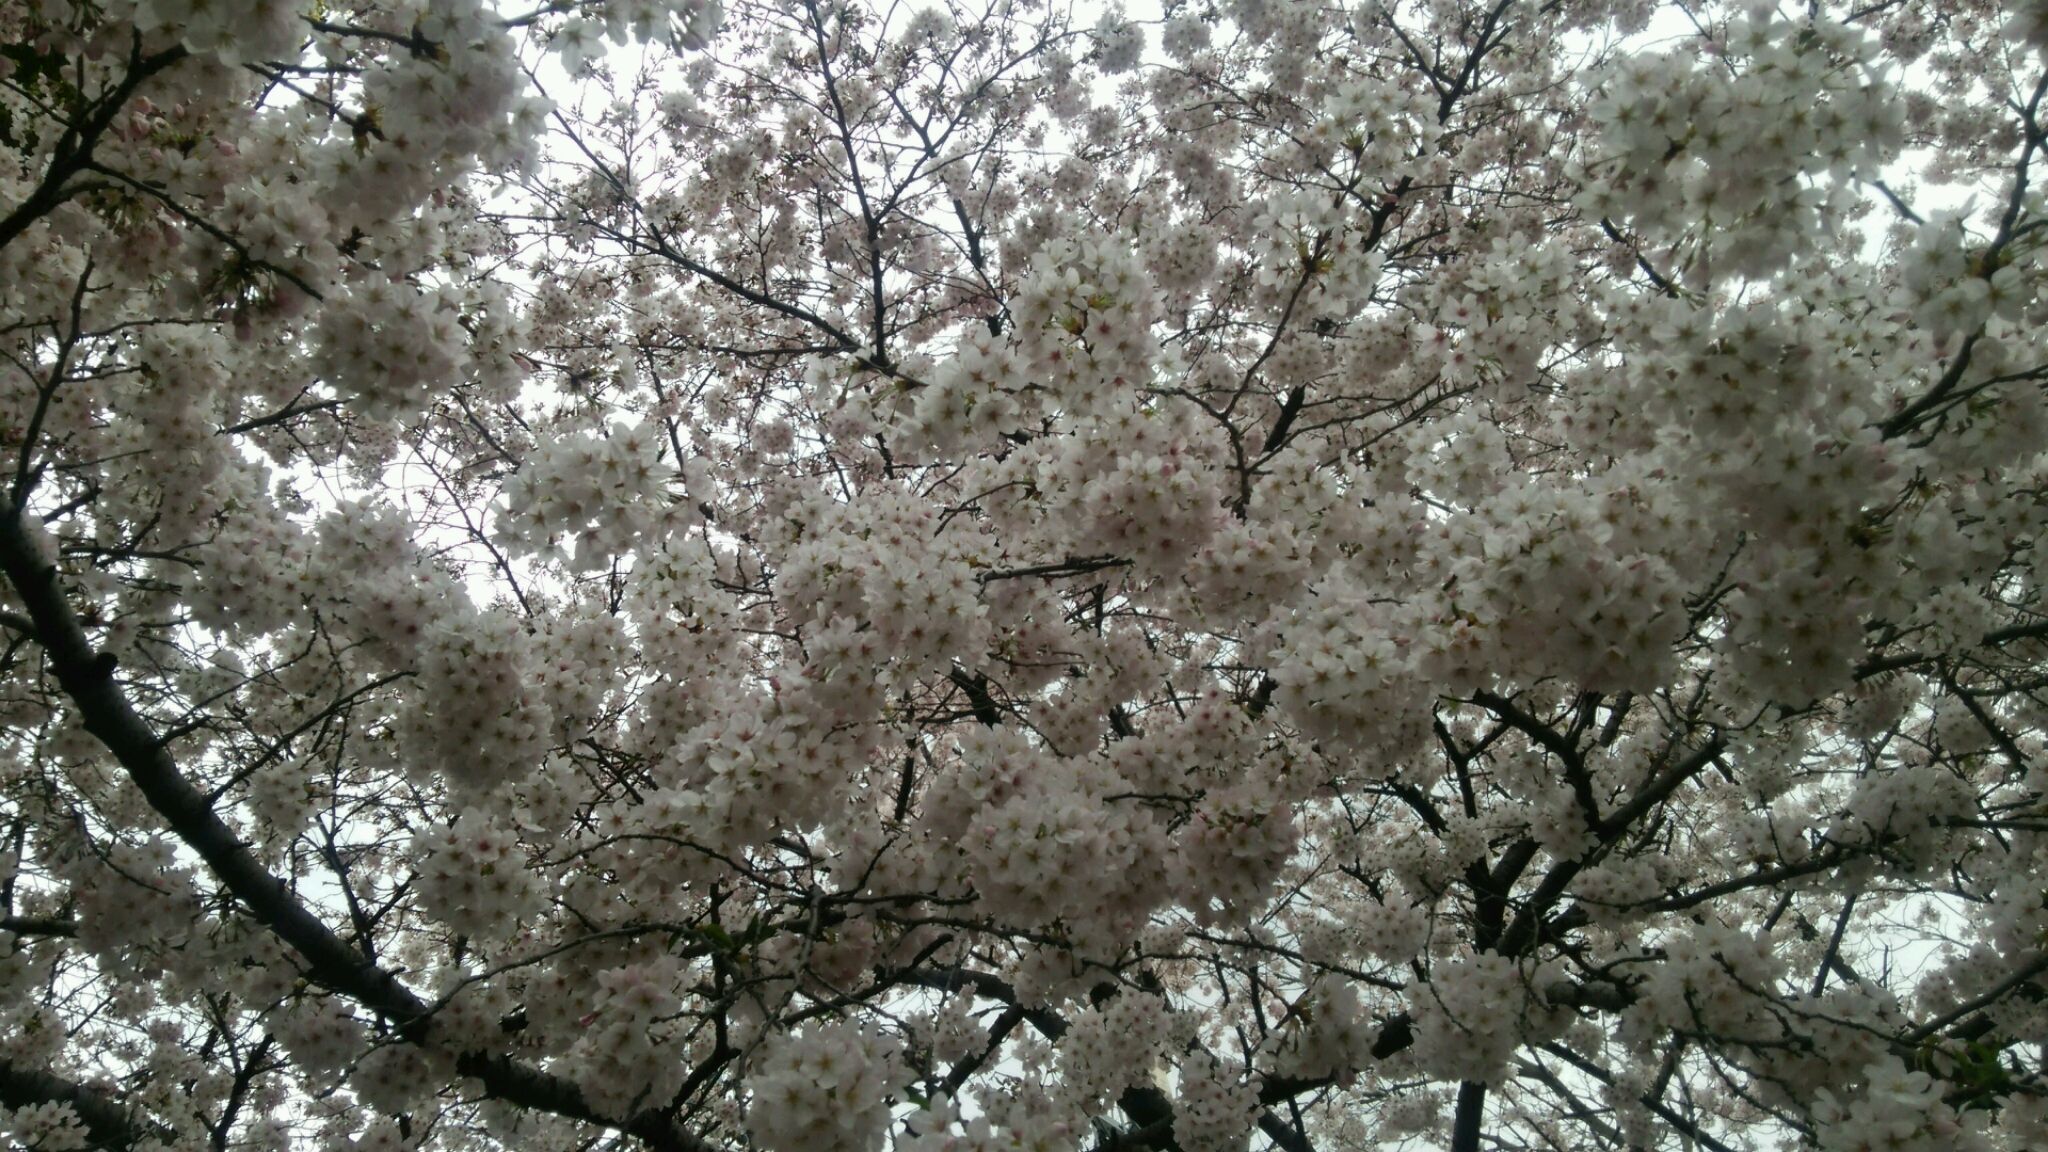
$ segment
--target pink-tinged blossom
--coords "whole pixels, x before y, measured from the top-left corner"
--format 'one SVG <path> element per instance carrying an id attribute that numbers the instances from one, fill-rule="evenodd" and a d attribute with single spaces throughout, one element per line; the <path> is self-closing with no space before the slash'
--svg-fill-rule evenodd
<path id="1" fill-rule="evenodd" d="M 2040 182 L 2047 35 L 2040 4 L 1387 0 L 1337 7 L 1263 0 L 1080 12 L 1051 0 L 899 6 L 771 0 L 35 0 L 0 7 L 0 1128 L 22 1146 L 438 1152 L 640 1144 L 666 1152 L 1427 1146 L 2028 1150 L 2041 1147 L 2047 641 L 2048 231 Z"/>

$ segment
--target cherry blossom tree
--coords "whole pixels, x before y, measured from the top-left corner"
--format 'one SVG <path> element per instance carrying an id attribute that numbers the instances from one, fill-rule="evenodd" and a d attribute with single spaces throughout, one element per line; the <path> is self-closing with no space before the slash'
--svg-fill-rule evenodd
<path id="1" fill-rule="evenodd" d="M 27 1149 L 926 1151 L 965 1149 L 2040 1149 L 2048 1138 L 2048 802 L 2031 766 L 2048 755 L 2048 203 L 2048 6 L 2037 0 L 1696 0 L 1171 0 L 1145 13 L 1037 0 L 15 0 L 0 18 L 0 1122 Z"/>

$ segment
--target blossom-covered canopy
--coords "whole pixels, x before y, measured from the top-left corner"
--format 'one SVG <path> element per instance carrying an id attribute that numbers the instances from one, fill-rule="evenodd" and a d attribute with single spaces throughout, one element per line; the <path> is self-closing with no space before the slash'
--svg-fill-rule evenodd
<path id="1" fill-rule="evenodd" d="M 2048 790 L 2031 772 L 2048 754 L 2048 204 L 2048 6 L 2039 1 L 1172 0 L 1141 10 L 1030 0 L 11 0 L 0 20 L 0 1121 L 29 1149 L 838 1152 L 1028 1149 L 1750 1149 L 2018 1151 L 2048 1147 Z"/>

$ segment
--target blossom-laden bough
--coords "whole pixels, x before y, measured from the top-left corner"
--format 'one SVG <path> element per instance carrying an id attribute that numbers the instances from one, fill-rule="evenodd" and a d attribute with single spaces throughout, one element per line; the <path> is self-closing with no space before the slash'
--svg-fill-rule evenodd
<path id="1" fill-rule="evenodd" d="M 1671 7 L 1630 0 L 1171 1 L 1145 13 L 1024 0 L 879 6 L 809 0 L 25 0 L 0 21 L 0 1121 L 28 1148 L 731 1150 L 1569 1148 L 2035 1149 L 2048 1144 L 2048 811 L 2032 766 L 2048 752 L 2042 194 L 2048 8 L 1945 0 Z"/>

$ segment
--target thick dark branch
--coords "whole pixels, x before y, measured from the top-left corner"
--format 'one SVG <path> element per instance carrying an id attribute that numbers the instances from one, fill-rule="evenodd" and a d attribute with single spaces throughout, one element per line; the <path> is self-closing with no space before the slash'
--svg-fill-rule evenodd
<path id="1" fill-rule="evenodd" d="M 1283 1152 L 1314 1152 L 1314 1147 L 1299 1124 L 1289 1124 L 1271 1111 L 1262 1112 L 1258 1120 L 1258 1128 Z"/>
<path id="2" fill-rule="evenodd" d="M 149 56 L 142 55 L 139 34 L 125 76 L 75 123 L 67 125 L 54 147 L 51 162 L 37 186 L 15 209 L 0 220 L 0 249 L 4 249 L 34 222 L 69 198 L 68 182 L 88 166 L 98 142 L 133 95 L 148 79 L 185 58 L 186 50 L 179 45 Z"/>
<path id="3" fill-rule="evenodd" d="M 345 942 L 296 899 L 287 883 L 270 874 L 184 776 L 147 721 L 134 710 L 114 677 L 115 660 L 96 651 L 63 594 L 56 569 L 42 562 L 17 508 L 0 515 L 0 567 L 25 607 L 54 674 L 87 729 L 106 747 L 171 831 L 206 862 L 216 879 L 305 962 L 308 978 L 399 1024 L 401 1034 L 414 1043 L 427 1042 L 430 1008 L 417 995 Z M 457 1058 L 459 1073 L 479 1081 L 489 1096 L 512 1104 L 630 1132 L 662 1152 L 708 1152 L 709 1146 L 659 1112 L 644 1112 L 621 1122 L 597 1114 L 574 1084 L 500 1055 L 472 1051 Z"/>
<path id="4" fill-rule="evenodd" d="M 1088 574 L 1112 568 L 1128 566 L 1129 560 L 1107 555 L 1075 558 L 1013 569 L 994 569 L 981 573 L 978 578 L 980 582 L 987 583 L 1000 580 L 1033 577 L 1053 577 Z"/>
<path id="5" fill-rule="evenodd" d="M 1393 1015 L 1382 1022 L 1380 1031 L 1371 1049 L 1372 1056 L 1376 1059 L 1385 1059 L 1412 1046 L 1414 1039 L 1411 1015 L 1405 1012 Z"/>
<path id="6" fill-rule="evenodd" d="M 950 1097 L 956 1096 L 969 1078 L 986 1064 L 1025 1016 L 1025 1009 L 1012 1003 L 1004 1009 L 988 1029 L 985 1042 L 980 1050 L 962 1059 L 951 1068 L 941 1082 L 940 1091 Z"/>
<path id="7" fill-rule="evenodd" d="M 962 967 L 942 969 L 915 968 L 877 971 L 878 978 L 887 982 L 908 984 L 945 992 L 970 990 L 980 997 L 1008 1006 L 1023 1007 L 1013 986 L 995 974 Z M 1024 1019 L 1048 1040 L 1055 1040 L 1064 1035 L 1068 1024 L 1055 1013 L 1045 1009 L 1024 1008 Z"/>
<path id="8" fill-rule="evenodd" d="M 1305 402 L 1306 394 L 1304 385 L 1296 385 L 1286 395 L 1274 423 L 1261 447 L 1262 454 L 1271 454 L 1284 444 Z"/>
<path id="9" fill-rule="evenodd" d="M 20 936 L 67 937 L 76 936 L 77 923 L 69 918 L 0 916 L 0 930 Z"/>
<path id="10" fill-rule="evenodd" d="M 1459 1086 L 1454 1115 L 1450 1152 L 1480 1152 L 1487 1087 L 1483 1081 L 1463 1081 Z"/>
<path id="11" fill-rule="evenodd" d="M 1726 747 L 1726 739 L 1718 733 L 1714 733 L 1703 746 L 1649 782 L 1625 804 L 1611 812 L 1595 830 L 1597 838 L 1604 842 L 1613 840 L 1719 757 Z"/>
<path id="12" fill-rule="evenodd" d="M 1474 702 L 1486 708 L 1510 726 L 1526 735 L 1557 758 L 1577 803 L 1589 826 L 1596 827 L 1602 822 L 1597 802 L 1577 740 L 1560 733 L 1552 726 L 1524 710 L 1512 700 L 1489 691 L 1482 691 L 1474 695 Z M 1590 718 L 1593 704 L 1590 700 L 1582 704 L 1582 718 Z"/>
<path id="13" fill-rule="evenodd" d="M 0 1104 L 16 1109 L 48 1104 L 68 1105 L 84 1126 L 91 1142 L 101 1149 L 125 1150 L 148 1141 L 170 1142 L 172 1130 L 134 1114 L 103 1089 L 77 1083 L 53 1073 L 0 1059 Z"/>
<path id="14" fill-rule="evenodd" d="M 988 677 L 979 673 L 970 675 L 964 670 L 956 667 L 949 674 L 949 680 L 967 696 L 975 718 L 985 726 L 993 727 L 1001 725 L 1000 708 L 988 690 Z"/>
<path id="15" fill-rule="evenodd" d="M 1597 842 L 1604 847 L 1615 843 L 1640 819 L 1715 760 L 1725 748 L 1725 738 L 1716 732 L 1707 743 L 1650 781 L 1628 802 L 1610 813 L 1594 830 Z M 1563 896 L 1571 881 L 1594 858 L 1590 856 L 1557 863 L 1544 877 L 1500 936 L 1494 949 L 1502 955 L 1515 956 L 1534 943 L 1553 904 Z"/>

